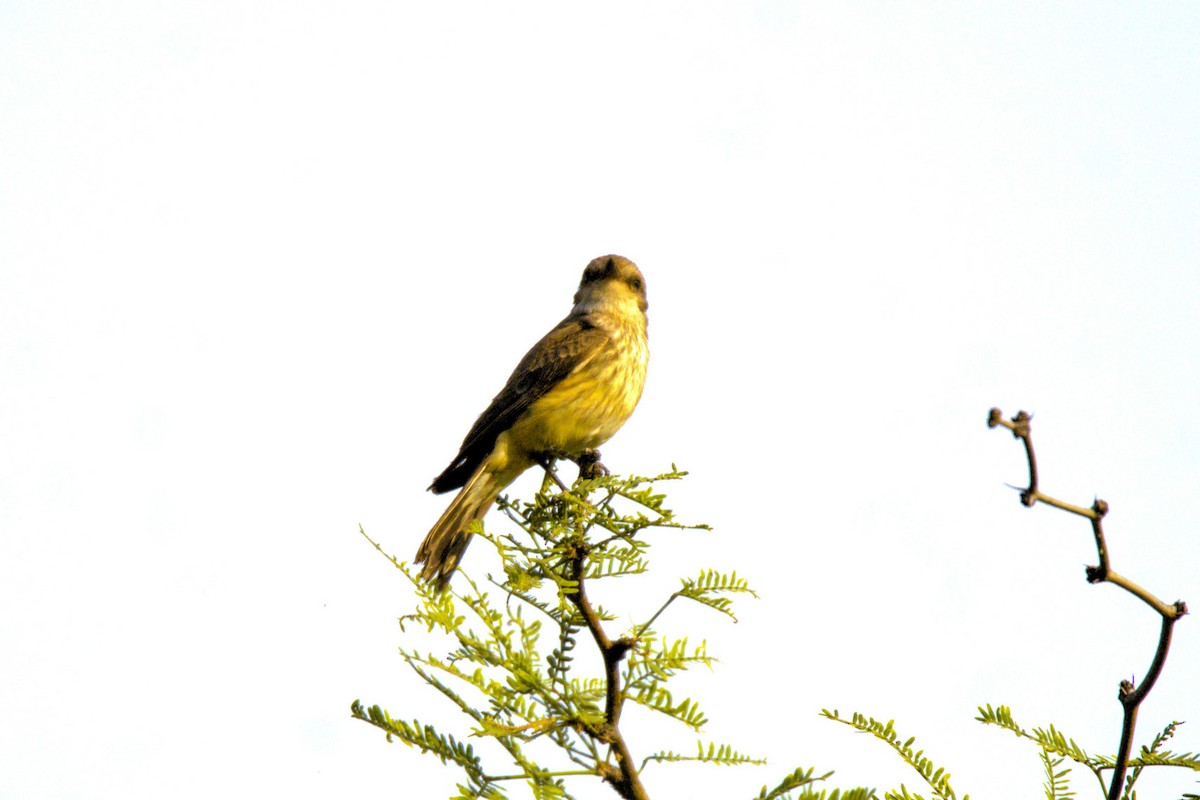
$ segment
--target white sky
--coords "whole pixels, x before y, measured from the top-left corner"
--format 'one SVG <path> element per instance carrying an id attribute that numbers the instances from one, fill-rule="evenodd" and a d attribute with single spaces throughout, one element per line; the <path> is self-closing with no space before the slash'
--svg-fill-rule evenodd
<path id="1" fill-rule="evenodd" d="M 709 713 L 711 737 L 772 760 L 768 769 L 652 766 L 645 777 L 653 797 L 748 797 L 799 765 L 836 770 L 834 785 L 919 786 L 919 779 L 878 743 L 816 717 L 822 706 L 892 718 L 976 799 L 1042 796 L 1034 747 L 972 721 L 977 704 L 1008 703 L 1026 726 L 1057 724 L 1093 752 L 1113 752 L 1119 728 L 1118 682 L 1150 664 L 1158 618 L 1114 587 L 1086 585 L 1082 566 L 1096 560 L 1087 523 L 1045 508 L 1025 510 L 1006 486 L 1026 477 L 1019 443 L 983 425 L 989 406 L 1033 411 L 1045 490 L 1071 501 L 1110 500 L 1109 541 L 1115 567 L 1164 597 L 1200 603 L 1196 504 L 1200 459 L 1200 47 L 1200 9 L 1193 4 L 547 3 L 6 2 L 0 13 L 0 798 L 446 796 L 458 774 L 348 718 L 352 699 L 457 725 L 398 659 L 395 618 L 411 607 L 405 585 L 357 534 L 357 524 L 407 558 L 447 501 L 423 492 L 526 348 L 565 313 L 584 264 L 611 251 L 637 260 L 649 280 L 653 359 L 640 410 L 603 452 L 613 470 L 650 474 L 676 462 L 693 474 L 671 497 L 682 518 L 715 524 L 716 533 L 665 537 L 656 552 L 659 586 L 713 564 L 745 574 L 763 597 L 741 605 L 739 624 L 682 611 L 670 621 L 723 660 L 685 685 Z M 1161 681 L 1141 710 L 1139 742 L 1174 718 L 1188 719 L 1174 749 L 1200 751 L 1200 630 L 1185 618 Z M 1198 787 L 1190 774 L 1144 777 L 1143 797 L 1174 797 Z M 636 750 L 695 746 L 686 729 L 630 733 Z M 613 796 L 599 785 L 577 787 L 580 798 Z M 620 600 L 650 608 L 649 590 Z M 466 563 L 486 568 L 478 544 Z M 1080 796 L 1098 796 L 1081 773 Z"/>

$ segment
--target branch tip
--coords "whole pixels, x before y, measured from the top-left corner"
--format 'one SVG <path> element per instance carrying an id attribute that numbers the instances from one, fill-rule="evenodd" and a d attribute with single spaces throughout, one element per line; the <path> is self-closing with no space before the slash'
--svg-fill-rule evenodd
<path id="1" fill-rule="evenodd" d="M 1021 438 L 1028 438 L 1030 431 L 1030 424 L 1032 416 L 1022 409 L 1012 419 L 1012 428 L 1014 437 Z"/>

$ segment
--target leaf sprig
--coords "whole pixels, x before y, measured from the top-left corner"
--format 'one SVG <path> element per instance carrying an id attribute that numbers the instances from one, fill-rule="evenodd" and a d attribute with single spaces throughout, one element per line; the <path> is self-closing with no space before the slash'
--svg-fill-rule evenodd
<path id="1" fill-rule="evenodd" d="M 688 579 L 627 635 L 615 639 L 604 629 L 616 616 L 590 599 L 616 578 L 628 580 L 649 570 L 650 534 L 665 530 L 707 530 L 707 526 L 678 522 L 656 486 L 686 475 L 675 468 L 654 478 L 609 476 L 577 481 L 569 492 L 558 491 L 548 480 L 530 502 L 501 497 L 496 506 L 509 525 L 475 531 L 478 539 L 489 542 L 500 556 L 501 570 L 479 582 L 464 574 L 454 578 L 447 593 L 433 591 L 406 562 L 387 556 L 407 578 L 419 601 L 415 609 L 401 618 L 402 631 L 446 642 L 441 656 L 405 642 L 400 655 L 423 682 L 438 691 L 468 718 L 468 734 L 487 746 L 474 746 L 429 724 L 397 720 L 381 707 L 353 703 L 351 713 L 396 739 L 460 768 L 466 779 L 457 789 L 461 798 L 505 798 L 509 783 L 523 782 L 537 798 L 570 798 L 568 779 L 591 775 L 607 782 L 623 797 L 646 798 L 639 774 L 647 765 L 687 762 L 727 766 L 765 763 L 726 744 L 700 741 L 693 755 L 666 747 L 634 763 L 620 729 L 620 708 L 627 702 L 675 720 L 695 732 L 703 732 L 709 721 L 695 698 L 675 696 L 670 681 L 693 666 L 713 667 L 705 640 L 693 645 L 686 636 L 663 636 L 652 628 L 679 597 L 693 600 L 734 620 L 734 599 L 740 595 L 756 596 L 746 580 L 734 573 L 709 568 Z M 866 798 L 871 794 L 813 792 L 808 785 L 828 778 L 799 770 L 762 796 L 774 800 L 823 797 Z M 594 651 L 580 658 L 581 643 L 596 643 L 603 669 L 597 670 Z M 501 769 L 488 766 L 502 759 L 509 765 Z"/>

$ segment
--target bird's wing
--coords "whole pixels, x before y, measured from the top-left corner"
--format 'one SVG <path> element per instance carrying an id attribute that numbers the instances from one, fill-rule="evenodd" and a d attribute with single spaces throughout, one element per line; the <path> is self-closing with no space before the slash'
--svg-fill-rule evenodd
<path id="1" fill-rule="evenodd" d="M 572 315 L 566 318 L 534 345 L 517 366 L 504 387 L 475 422 L 465 438 L 459 452 L 446 469 L 434 480 L 429 489 L 435 493 L 441 493 L 461 487 L 491 451 L 499 434 L 508 429 L 529 406 L 593 356 L 607 341 L 608 335 L 604 330 L 591 324 L 585 316 Z"/>

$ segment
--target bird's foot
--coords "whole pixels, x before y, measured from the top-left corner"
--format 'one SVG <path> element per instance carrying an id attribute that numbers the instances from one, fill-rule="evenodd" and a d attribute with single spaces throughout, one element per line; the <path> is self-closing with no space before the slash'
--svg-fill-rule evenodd
<path id="1" fill-rule="evenodd" d="M 600 462 L 601 455 L 599 451 L 594 449 L 584 449 L 577 458 L 573 459 L 579 468 L 579 477 L 582 479 L 592 479 L 610 474 L 609 470 Z"/>

